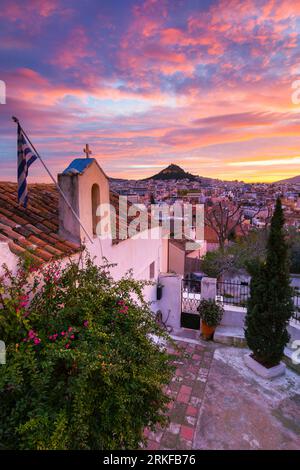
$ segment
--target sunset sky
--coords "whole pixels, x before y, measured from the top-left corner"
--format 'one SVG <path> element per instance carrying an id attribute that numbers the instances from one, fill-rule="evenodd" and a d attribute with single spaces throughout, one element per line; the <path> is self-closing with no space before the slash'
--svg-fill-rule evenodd
<path id="1" fill-rule="evenodd" d="M 0 104 L 0 180 L 16 180 L 16 127 L 10 116 L 17 116 L 55 175 L 66 167 L 72 158 L 84 155 L 82 149 L 87 142 L 107 175 L 115 177 L 140 178 L 152 175 L 171 163 L 176 163 L 191 173 L 224 179 L 238 179 L 248 181 L 272 181 L 300 174 L 300 104 L 292 103 L 293 82 L 300 79 L 300 0 L 100 0 L 65 1 L 61 0 L 1 0 L 0 17 L 0 80 L 5 81 L 7 89 L 6 105 Z M 31 180 L 48 181 L 43 169 L 37 161 L 30 169 Z"/>

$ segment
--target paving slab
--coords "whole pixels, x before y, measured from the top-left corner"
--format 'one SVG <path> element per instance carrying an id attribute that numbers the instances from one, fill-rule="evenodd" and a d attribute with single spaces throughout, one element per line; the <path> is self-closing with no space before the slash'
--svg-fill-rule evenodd
<path id="1" fill-rule="evenodd" d="M 163 429 L 159 427 L 153 432 L 145 428 L 145 435 L 148 440 L 146 449 L 150 450 L 227 449 L 256 450 L 261 449 L 300 450 L 300 376 L 288 368 L 284 376 L 269 380 L 258 376 L 247 367 L 244 361 L 244 355 L 248 350 L 244 348 L 229 347 L 189 337 L 185 339 L 183 331 L 177 344 L 181 347 L 181 354 L 176 353 L 175 360 L 176 372 L 166 391 L 173 399 L 168 409 L 169 425 Z"/>
<path id="2" fill-rule="evenodd" d="M 287 368 L 286 375 L 270 380 L 264 379 L 258 376 L 248 368 L 244 362 L 245 349 L 223 347 L 215 351 L 198 419 L 193 445 L 193 449 L 215 449 L 248 450 L 252 449 L 279 450 L 300 450 L 300 376 Z"/>

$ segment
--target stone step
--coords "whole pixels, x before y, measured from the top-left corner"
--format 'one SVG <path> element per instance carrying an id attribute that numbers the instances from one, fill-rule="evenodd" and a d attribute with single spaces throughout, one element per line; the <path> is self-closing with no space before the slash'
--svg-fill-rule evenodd
<path id="1" fill-rule="evenodd" d="M 300 373 L 300 363 L 296 364 L 292 357 L 292 354 L 295 353 L 296 350 L 291 348 L 289 344 L 288 346 L 284 348 L 284 357 L 283 359 L 284 361 L 288 366 L 289 367 L 299 373 Z M 297 355 L 297 360 L 299 357 L 299 355 Z"/>
<path id="2" fill-rule="evenodd" d="M 241 327 L 227 326 L 223 326 L 221 325 L 216 328 L 213 339 L 215 342 L 232 346 L 242 347 L 246 347 L 246 342 L 244 333 L 244 329 Z"/>
<path id="3" fill-rule="evenodd" d="M 200 336 L 200 330 L 196 330 L 185 328 L 182 328 L 178 329 L 174 329 L 170 334 L 171 338 L 175 340 L 176 341 L 185 341 L 189 342 L 193 344 L 199 344 Z"/>

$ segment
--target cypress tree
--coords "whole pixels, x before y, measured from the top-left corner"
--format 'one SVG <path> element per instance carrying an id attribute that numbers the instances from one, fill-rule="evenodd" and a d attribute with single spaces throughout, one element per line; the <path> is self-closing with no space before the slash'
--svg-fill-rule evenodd
<path id="1" fill-rule="evenodd" d="M 283 356 L 284 348 L 289 340 L 289 335 L 287 329 L 288 322 L 293 313 L 292 289 L 290 283 L 288 256 L 288 247 L 285 240 L 284 227 L 284 217 L 280 198 L 278 198 L 271 224 L 269 237 L 267 243 L 267 254 L 265 263 L 257 263 L 251 270 L 250 296 L 247 309 L 245 335 L 249 348 L 252 350 L 254 359 L 267 367 L 271 367 L 278 364 Z"/>

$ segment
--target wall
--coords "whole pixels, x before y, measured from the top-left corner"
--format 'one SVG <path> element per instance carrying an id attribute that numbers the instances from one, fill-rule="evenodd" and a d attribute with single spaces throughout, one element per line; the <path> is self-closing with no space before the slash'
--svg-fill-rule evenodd
<path id="1" fill-rule="evenodd" d="M 161 310 L 163 317 L 163 321 L 174 330 L 181 328 L 181 290 L 182 276 L 177 274 L 171 273 L 161 273 L 159 276 L 159 282 L 164 286 L 162 290 L 162 296 L 161 300 L 157 303 L 157 307 Z"/>
<path id="2" fill-rule="evenodd" d="M 3 273 L 3 269 L 1 265 L 6 264 L 9 269 L 14 272 L 16 271 L 19 259 L 15 254 L 11 252 L 9 248 L 8 243 L 4 242 L 0 242 L 0 277 Z"/>
<path id="3" fill-rule="evenodd" d="M 152 281 L 156 283 L 160 272 L 165 271 L 167 262 L 167 245 L 161 237 L 161 232 L 159 226 L 146 232 L 148 239 L 137 238 L 135 239 L 127 239 L 113 245 L 111 239 L 100 240 L 98 237 L 94 237 L 93 244 L 86 242 L 86 249 L 98 265 L 103 265 L 103 256 L 107 259 L 109 263 L 116 264 L 111 270 L 113 277 L 118 280 L 123 276 L 132 268 L 133 277 L 138 280 L 150 280 L 149 274 L 150 274 L 149 268 L 151 263 L 155 261 L 155 275 Z M 144 293 L 146 299 L 150 301 L 156 301 L 156 285 L 146 287 Z M 157 309 L 154 304 L 153 309 Z"/>
<path id="4" fill-rule="evenodd" d="M 181 249 L 172 243 L 169 243 L 169 270 L 170 272 L 174 272 L 178 274 L 184 275 L 185 269 L 185 251 Z"/>

